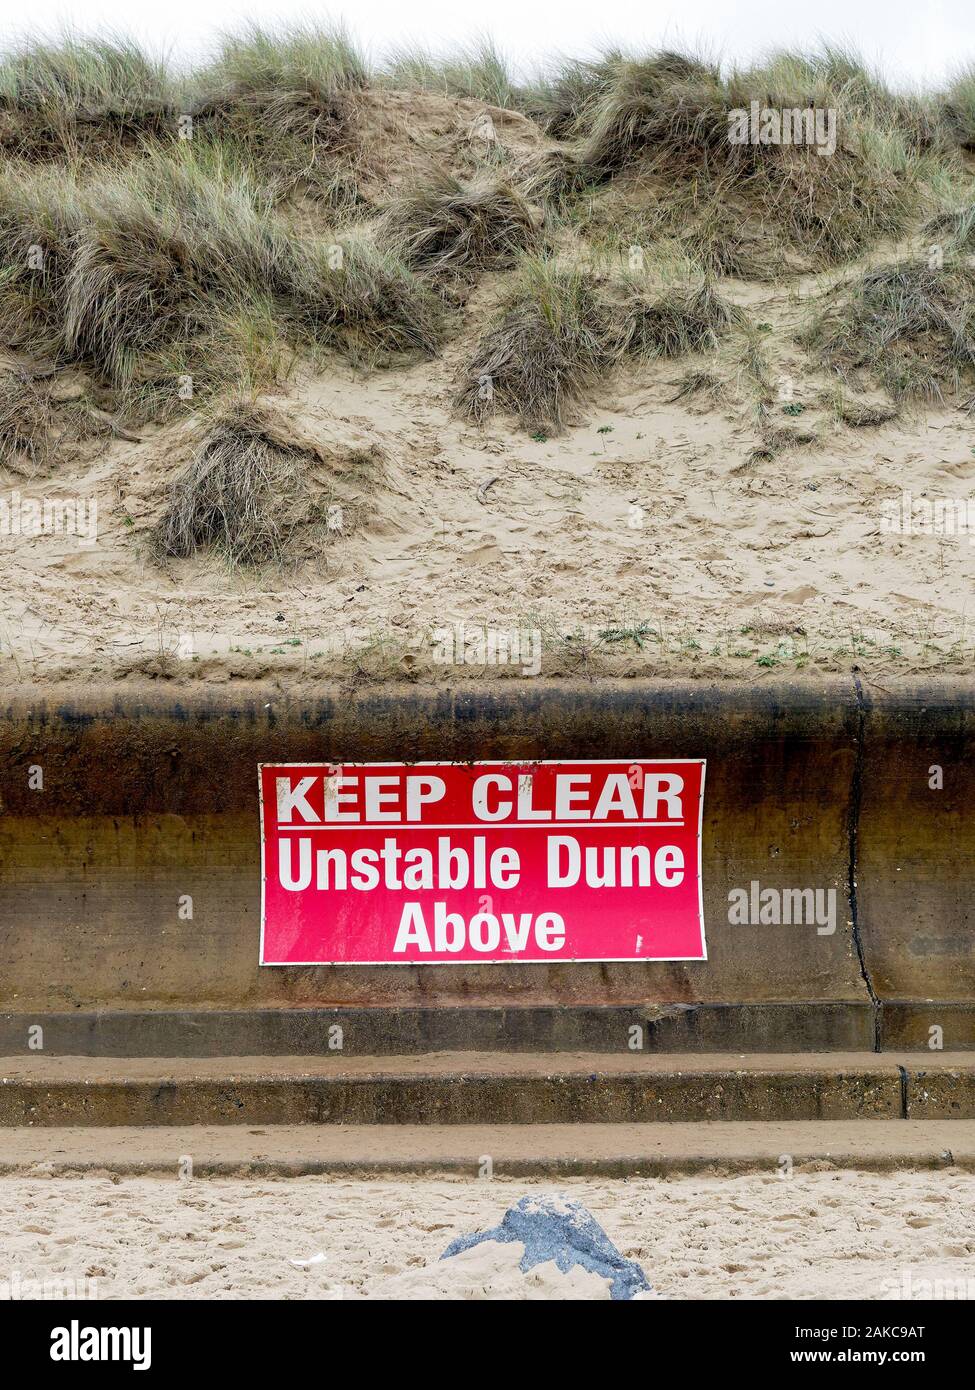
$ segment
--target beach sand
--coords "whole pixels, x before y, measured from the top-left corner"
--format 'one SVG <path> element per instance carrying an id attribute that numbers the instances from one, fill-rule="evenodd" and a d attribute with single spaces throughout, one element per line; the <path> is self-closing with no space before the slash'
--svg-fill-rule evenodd
<path id="1" fill-rule="evenodd" d="M 0 1295 L 62 1276 L 102 1298 L 587 1298 L 608 1296 L 606 1282 L 577 1269 L 567 1279 L 550 1264 L 523 1275 L 516 1265 L 521 1248 L 487 1243 L 443 1265 L 438 1260 L 455 1236 L 496 1225 L 509 1206 L 528 1193 L 561 1192 L 586 1205 L 625 1257 L 639 1262 L 658 1296 L 665 1298 L 860 1299 L 975 1295 L 975 1175 L 949 1169 L 937 1172 L 866 1173 L 840 1170 L 676 1178 L 566 1181 L 405 1179 L 366 1181 L 313 1177 L 273 1180 L 215 1180 L 8 1178 L 0 1180 Z M 295 1268 L 319 1254 L 326 1259 Z"/>

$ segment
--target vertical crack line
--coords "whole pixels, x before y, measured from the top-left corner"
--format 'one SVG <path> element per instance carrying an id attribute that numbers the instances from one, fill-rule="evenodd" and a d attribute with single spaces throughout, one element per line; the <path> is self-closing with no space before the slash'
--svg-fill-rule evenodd
<path id="1" fill-rule="evenodd" d="M 901 1119 L 907 1119 L 909 1106 L 908 1101 L 908 1074 L 906 1068 L 902 1065 L 898 1063 L 898 1069 L 900 1076 Z"/>
<path id="2" fill-rule="evenodd" d="M 859 921 L 857 877 L 858 870 L 859 830 L 865 757 L 865 736 L 866 708 L 862 686 L 858 675 L 854 673 L 857 707 L 854 762 L 848 812 L 848 882 L 847 889 L 852 928 L 852 934 L 861 973 L 873 1008 L 874 1024 L 874 1052 L 881 1052 L 881 1006 L 872 983 L 865 959 Z"/>

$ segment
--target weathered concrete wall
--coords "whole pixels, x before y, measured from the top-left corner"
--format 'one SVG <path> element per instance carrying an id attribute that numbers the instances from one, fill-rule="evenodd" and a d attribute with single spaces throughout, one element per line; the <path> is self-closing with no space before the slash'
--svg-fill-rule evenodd
<path id="1" fill-rule="evenodd" d="M 879 695 L 867 696 L 858 849 L 858 922 L 872 984 L 883 1005 L 885 1040 L 893 1047 L 928 1047 L 931 1028 L 943 1028 L 946 1047 L 975 1047 L 975 686 L 971 681 L 917 684 L 893 697 Z"/>
<path id="2" fill-rule="evenodd" d="M 947 683 L 905 695 L 865 693 L 851 681 L 750 687 L 631 682 L 595 686 L 529 682 L 429 692 L 410 687 L 356 695 L 289 698 L 270 688 L 219 687 L 188 692 L 167 686 L 8 695 L 0 727 L 0 1012 L 373 1006 L 685 1004 L 844 1003 L 837 1046 L 873 1045 L 879 999 L 953 1001 L 956 1033 L 969 1028 L 975 970 L 969 934 L 975 823 L 966 813 L 975 725 L 971 692 Z M 259 761 L 561 757 L 707 757 L 703 866 L 708 963 L 259 968 L 259 870 L 256 766 Z M 818 935 L 814 927 L 728 925 L 728 892 L 758 879 L 763 887 L 836 889 L 836 935 Z M 927 767 L 944 763 L 946 790 L 929 790 Z M 176 908 L 181 894 L 193 896 L 194 920 L 181 922 Z M 889 1014 L 907 1032 L 920 1026 L 910 1008 Z M 29 789 L 30 766 L 43 767 L 44 791 Z M 968 1045 L 949 1034 L 944 1046 Z M 858 928 L 850 906 L 852 877 Z"/>

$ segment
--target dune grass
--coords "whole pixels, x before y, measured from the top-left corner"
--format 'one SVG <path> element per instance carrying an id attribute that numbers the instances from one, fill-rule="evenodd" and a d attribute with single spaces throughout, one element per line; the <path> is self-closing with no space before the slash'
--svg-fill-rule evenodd
<path id="1" fill-rule="evenodd" d="M 458 412 L 478 421 L 497 411 L 516 416 L 526 428 L 560 431 L 577 420 L 582 405 L 602 375 L 626 357 L 674 357 L 715 347 L 736 317 L 708 283 L 650 290 L 642 280 L 622 278 L 610 282 L 581 267 L 538 256 L 526 257 L 507 299 L 466 362 L 455 401 Z"/>
<path id="2" fill-rule="evenodd" d="M 243 175 L 222 176 L 214 166 L 202 166 L 191 154 L 186 158 L 160 159 L 122 170 L 86 196 L 84 224 L 76 235 L 67 281 L 63 345 L 71 359 L 87 362 L 112 385 L 126 386 L 159 348 L 206 333 L 216 306 L 242 302 L 257 285 L 280 285 L 292 247 Z"/>
<path id="3" fill-rule="evenodd" d="M 527 203 L 510 184 L 488 179 L 467 183 L 445 174 L 402 194 L 387 207 L 379 227 L 378 241 L 391 247 L 409 267 L 436 275 L 495 271 L 511 267 L 519 253 L 532 249 L 538 241 L 538 229 Z"/>
<path id="4" fill-rule="evenodd" d="M 941 236 L 947 233 L 948 239 L 949 251 L 970 253 L 975 251 L 975 202 L 940 215 L 928 223 L 925 230 L 930 234 Z"/>
<path id="5" fill-rule="evenodd" d="M 661 53 L 645 59 L 632 59 L 617 65 L 611 81 L 606 84 L 595 101 L 585 104 L 579 114 L 586 131 L 581 150 L 582 161 L 600 178 L 612 177 L 651 151 L 671 158 L 703 155 L 710 149 L 724 156 L 727 145 L 727 94 L 717 67 L 688 55 Z"/>
<path id="6" fill-rule="evenodd" d="M 82 36 L 66 33 L 53 42 L 27 38 L 13 44 L 0 61 L 0 102 L 11 108 L 57 111 L 66 117 L 76 113 L 120 115 L 140 113 L 154 106 L 165 106 L 172 100 L 173 90 L 165 58 L 149 55 L 139 44 L 124 35 Z"/>
<path id="7" fill-rule="evenodd" d="M 578 160 L 597 183 L 636 171 L 661 179 L 679 200 L 691 189 L 698 207 L 704 207 L 704 229 L 700 231 L 702 260 L 709 270 L 741 272 L 754 257 L 743 259 L 734 226 L 751 223 L 751 237 L 765 228 L 772 262 L 794 243 L 815 266 L 829 266 L 854 256 L 879 239 L 899 234 L 919 209 L 929 141 L 920 137 L 904 109 L 849 59 L 849 71 L 834 52 L 817 60 L 779 55 L 763 67 L 724 76 L 715 64 L 693 55 L 665 54 L 618 64 L 614 81 L 581 113 L 580 122 L 587 129 L 579 145 Z M 823 155 L 802 143 L 736 143 L 729 139 L 729 112 L 750 110 L 754 100 L 761 109 L 834 112 L 839 134 L 835 149 Z"/>
<path id="8" fill-rule="evenodd" d="M 276 355 L 268 340 L 275 332 L 295 344 L 339 349 L 362 361 L 392 354 L 434 352 L 440 342 L 440 311 L 433 296 L 390 251 L 380 251 L 366 237 L 294 236 L 250 171 L 222 161 L 215 147 L 187 143 L 149 160 L 120 165 L 88 183 L 62 179 L 53 171 L 6 171 L 0 181 L 0 319 L 6 340 L 35 355 L 82 363 L 127 399 L 159 399 L 161 379 L 176 391 L 176 375 L 219 382 L 248 355 L 248 336 L 267 361 Z"/>
<path id="9" fill-rule="evenodd" d="M 955 76 L 946 94 L 944 101 L 944 115 L 946 124 L 953 139 L 965 150 L 975 151 L 975 61 Z"/>
<path id="10" fill-rule="evenodd" d="M 393 86 L 474 100 L 502 108 L 517 108 L 519 103 L 509 61 L 489 36 L 483 35 L 440 54 L 418 45 L 401 46 L 390 50 L 382 67 L 380 79 Z"/>
<path id="11" fill-rule="evenodd" d="M 327 347 L 337 347 L 356 362 L 367 363 L 402 355 L 410 357 L 434 355 L 442 345 L 444 330 L 442 311 L 436 298 L 391 249 L 381 247 L 364 231 L 354 228 L 335 240 L 323 238 L 305 243 L 293 260 L 293 273 L 288 283 L 289 317 L 307 338 Z"/>
<path id="12" fill-rule="evenodd" d="M 880 72 L 869 65 L 858 51 L 848 44 L 822 41 L 817 49 L 805 52 L 783 51 L 774 54 L 764 63 L 740 73 L 739 80 L 745 86 L 782 94 L 789 102 L 804 94 L 808 103 L 815 105 L 835 104 L 843 111 L 849 125 L 864 124 L 896 129 L 911 148 L 918 150 L 939 144 L 945 133 L 938 101 L 934 94 L 891 89 Z"/>
<path id="13" fill-rule="evenodd" d="M 30 475 L 42 468 L 48 460 L 52 446 L 53 414 L 48 396 L 40 390 L 22 373 L 11 371 L 0 372 L 0 466 L 15 472 Z"/>
<path id="14" fill-rule="evenodd" d="M 744 322 L 744 316 L 718 294 L 710 280 L 647 291 L 643 282 L 628 277 L 613 288 L 618 304 L 610 318 L 618 325 L 613 351 L 615 357 L 631 355 L 646 359 L 682 357 L 686 354 L 716 350 L 720 340 L 733 326 Z"/>
<path id="15" fill-rule="evenodd" d="M 530 115 L 540 123 L 548 134 L 558 140 L 568 140 L 578 134 L 583 113 L 611 89 L 620 67 L 628 57 L 620 48 L 608 48 L 596 58 L 588 60 L 569 58 L 552 63 L 529 84 L 523 96 L 523 104 Z"/>
<path id="16" fill-rule="evenodd" d="M 341 26 L 286 25 L 272 31 L 255 24 L 222 36 L 212 62 L 189 78 L 187 86 L 193 98 L 187 103 L 201 137 L 231 146 L 238 162 L 247 162 L 267 189 L 280 198 L 300 188 L 334 203 L 341 190 L 341 176 L 356 147 L 356 96 L 370 80 L 366 61 L 351 35 Z"/>
<path id="17" fill-rule="evenodd" d="M 66 309 L 67 281 L 74 249 L 74 240 L 84 220 L 83 196 L 75 178 L 49 166 L 29 169 L 0 165 L 0 335 L 5 343 L 41 359 L 57 356 L 61 350 Z"/>
<path id="18" fill-rule="evenodd" d="M 339 160 L 355 146 L 354 94 L 366 86 L 370 76 L 363 56 L 343 27 L 291 24 L 271 31 L 254 24 L 221 38 L 210 61 L 192 72 L 177 74 L 164 59 L 145 52 L 134 40 L 121 36 L 87 38 L 67 33 L 54 44 L 24 40 L 0 58 L 0 147 L 16 158 L 36 162 L 48 159 L 108 159 L 144 153 L 146 142 L 166 148 L 179 139 L 220 142 L 242 163 L 257 171 L 267 189 L 282 197 L 299 187 L 338 202 Z"/>
<path id="19" fill-rule="evenodd" d="M 700 400 L 710 406 L 714 406 L 721 402 L 725 394 L 724 383 L 718 375 L 706 369 L 691 368 L 670 384 L 677 388 L 674 395 L 670 398 L 670 402 Z"/>
<path id="20" fill-rule="evenodd" d="M 580 406 L 610 362 L 605 312 L 593 278 L 580 268 L 561 266 L 549 259 L 528 257 L 495 322 L 490 326 L 467 361 L 456 403 L 459 411 L 478 421 L 497 410 L 517 416 L 527 428 L 562 429 L 576 418 Z"/>
<path id="21" fill-rule="evenodd" d="M 221 37 L 207 63 L 186 73 L 122 35 L 14 41 L 0 57 L 0 342 L 36 361 L 82 364 L 125 415 L 153 416 L 233 387 L 254 391 L 281 379 L 299 356 L 334 350 L 363 365 L 438 353 L 464 286 L 486 272 L 516 272 L 465 370 L 459 409 L 474 419 L 501 408 L 538 427 L 563 428 L 599 376 L 627 355 L 668 356 L 709 349 L 735 320 L 713 286 L 721 275 L 760 280 L 841 265 L 879 243 L 921 230 L 946 242 L 949 266 L 931 278 L 910 261 L 873 273 L 830 305 L 809 342 L 834 371 L 877 375 L 896 394 L 933 398 L 967 374 L 970 338 L 964 258 L 975 244 L 969 150 L 975 148 L 975 69 L 962 69 L 945 94 L 896 93 L 859 55 L 839 44 L 777 55 L 738 69 L 693 52 L 628 53 L 611 47 L 589 59 L 563 58 L 534 78 L 524 78 L 488 37 L 443 54 L 404 48 L 372 66 L 348 30 L 311 21 L 270 28 L 255 24 Z M 419 152 L 413 184 L 395 167 L 388 199 L 367 167 L 394 113 L 403 125 L 407 89 L 516 110 L 535 119 L 546 136 L 515 120 L 502 137 L 504 170 L 470 176 L 469 110 L 420 102 L 417 127 L 403 132 L 403 171 Z M 835 108 L 839 130 L 835 152 L 822 156 L 804 146 L 729 141 L 729 113 L 753 102 L 778 109 Z M 653 264 L 669 245 L 691 260 L 681 281 L 667 287 L 634 271 L 633 256 Z"/>
<path id="22" fill-rule="evenodd" d="M 831 304 L 811 323 L 803 342 L 814 351 L 820 362 L 843 381 L 856 385 L 862 377 L 881 383 L 895 400 L 941 402 L 975 381 L 975 269 L 962 258 L 951 258 L 940 269 L 923 260 L 904 261 L 870 270 L 836 293 Z"/>
<path id="23" fill-rule="evenodd" d="M 204 548 L 216 547 L 232 565 L 252 565 L 281 561 L 288 537 L 297 521 L 296 510 L 300 504 L 306 460 L 302 452 L 288 444 L 283 422 L 277 411 L 244 397 L 227 405 L 213 417 L 197 453 L 173 483 L 167 505 L 151 540 L 155 554 L 186 559 Z"/>
<path id="24" fill-rule="evenodd" d="M 894 406 L 848 398 L 840 394 L 835 401 L 834 410 L 837 419 L 848 427 L 856 429 L 877 428 L 889 422 L 897 417 L 899 411 Z"/>
<path id="25" fill-rule="evenodd" d="M 125 145 L 152 136 L 165 135 L 174 128 L 178 86 L 163 57 L 151 54 L 125 35 L 82 36 L 67 32 L 53 42 L 26 38 L 14 43 L 0 57 L 0 149 L 10 157 L 32 160 L 78 156 L 84 152 L 103 157 Z"/>
<path id="26" fill-rule="evenodd" d="M 314 95 L 324 100 L 340 91 L 364 88 L 370 78 L 365 56 L 348 30 L 342 25 L 323 26 L 295 23 L 271 30 L 255 23 L 221 36 L 214 60 L 195 78 L 199 88 L 224 95 L 228 100 L 265 99 L 271 94 Z"/>
<path id="27" fill-rule="evenodd" d="M 413 45 L 395 49 L 373 67 L 351 32 L 341 25 L 308 21 L 269 27 L 254 22 L 221 36 L 210 59 L 188 73 L 177 72 L 165 55 L 150 52 L 125 34 L 85 35 L 67 30 L 54 40 L 14 39 L 0 56 L 0 140 L 24 158 L 71 150 L 86 129 L 171 136 L 180 113 L 218 119 L 224 133 L 282 151 L 287 142 L 329 144 L 350 124 L 348 98 L 369 86 L 391 86 L 468 99 L 528 113 L 558 140 L 580 138 L 594 168 L 615 173 L 640 151 L 659 143 L 679 154 L 716 146 L 724 135 L 724 114 L 745 97 L 780 106 L 839 105 L 850 125 L 869 123 L 898 129 L 911 147 L 924 148 L 947 138 L 971 149 L 975 138 L 975 67 L 962 68 L 944 93 L 897 93 L 851 48 L 827 42 L 808 52 L 779 52 L 751 67 L 723 70 L 709 55 L 665 50 L 640 55 L 610 46 L 591 59 L 567 57 L 551 61 L 534 77 L 520 77 L 507 57 L 487 34 L 441 53 Z"/>

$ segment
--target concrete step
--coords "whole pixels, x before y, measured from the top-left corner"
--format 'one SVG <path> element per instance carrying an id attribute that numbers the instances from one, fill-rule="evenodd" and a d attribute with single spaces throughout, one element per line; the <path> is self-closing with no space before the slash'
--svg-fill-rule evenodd
<path id="1" fill-rule="evenodd" d="M 660 1176 L 703 1171 L 801 1173 L 807 1165 L 878 1170 L 957 1167 L 975 1171 L 975 1121 L 859 1121 L 534 1125 L 465 1125 L 237 1126 L 18 1128 L 0 1129 L 0 1174 L 59 1176 L 107 1173 L 178 1178 L 292 1176 L 316 1174 L 357 1177 L 385 1174 L 451 1174 L 468 1177 Z"/>
<path id="2" fill-rule="evenodd" d="M 970 1054 L 821 1053 L 817 1054 L 674 1054 L 667 1056 L 575 1052 L 562 1054 L 448 1053 L 392 1057 L 365 1056 L 111 1059 L 33 1055 L 0 1059 L 0 1125 L 399 1124 L 501 1124 L 626 1123 L 723 1120 L 975 1119 L 975 1063 Z"/>
<path id="3" fill-rule="evenodd" d="M 376 1056 L 440 1052 L 694 1052 L 749 1052 L 759 1039 L 763 1052 L 873 1051 L 876 1037 L 875 1007 L 868 1001 L 796 1001 L 756 1003 L 676 1003 L 617 1005 L 470 1005 L 408 1008 L 403 1007 L 143 1010 L 0 1013 L 0 1055 L 31 1054 L 41 1027 L 44 1054 L 119 1057 L 316 1056 L 331 1052 L 341 1031 L 341 1049 L 350 1054 Z M 966 1046 L 967 1032 L 947 1026 L 946 1046 Z M 937 1018 L 949 1018 L 947 1006 L 939 1006 Z"/>

